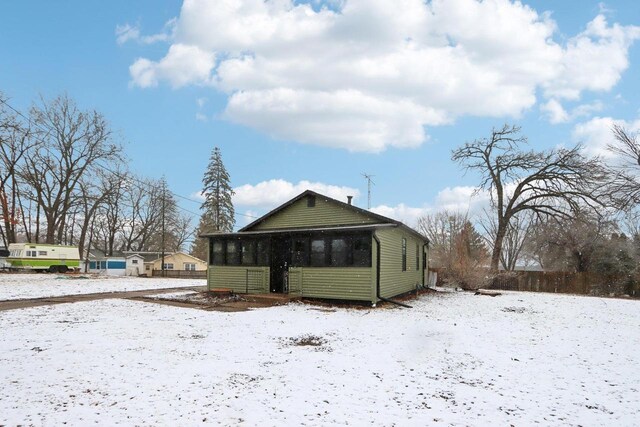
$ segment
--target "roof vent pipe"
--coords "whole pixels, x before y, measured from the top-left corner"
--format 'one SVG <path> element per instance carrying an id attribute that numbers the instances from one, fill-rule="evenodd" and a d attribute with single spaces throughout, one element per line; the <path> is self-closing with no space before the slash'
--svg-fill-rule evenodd
<path id="1" fill-rule="evenodd" d="M 348 202 L 349 203 L 347 204 L 352 205 L 352 200 L 353 196 L 349 195 L 347 196 Z"/>

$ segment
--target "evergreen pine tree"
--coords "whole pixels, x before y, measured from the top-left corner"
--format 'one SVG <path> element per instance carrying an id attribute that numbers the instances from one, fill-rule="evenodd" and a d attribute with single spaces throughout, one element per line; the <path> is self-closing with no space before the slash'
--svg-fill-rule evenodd
<path id="1" fill-rule="evenodd" d="M 203 213 L 198 224 L 197 235 L 214 232 L 232 232 L 235 224 L 235 212 L 232 201 L 232 197 L 234 192 L 230 184 L 230 177 L 223 163 L 220 149 L 216 146 L 212 152 L 208 166 L 203 178 L 203 188 L 202 193 L 205 199 L 201 207 Z M 206 259 L 206 243 L 205 239 L 197 239 L 192 249 L 192 254 L 197 257 L 202 259 Z"/>

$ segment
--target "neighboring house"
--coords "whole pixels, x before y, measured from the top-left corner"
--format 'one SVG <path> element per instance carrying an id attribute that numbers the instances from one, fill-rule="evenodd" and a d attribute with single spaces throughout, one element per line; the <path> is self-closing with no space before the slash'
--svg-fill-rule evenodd
<path id="1" fill-rule="evenodd" d="M 207 271 L 207 265 L 206 261 L 200 259 L 187 254 L 183 252 L 166 252 L 164 255 L 165 270 L 194 271 Z M 162 270 L 162 252 L 137 252 L 140 256 L 144 257 L 144 272 L 140 274 L 145 274 L 150 277 L 152 276 L 154 269 L 158 271 Z"/>
<path id="2" fill-rule="evenodd" d="M 235 233 L 201 235 L 209 240 L 208 288 L 229 288 L 238 293 L 282 293 L 317 298 L 376 302 L 409 292 L 425 284 L 428 239 L 400 222 L 308 190 Z"/>
<path id="3" fill-rule="evenodd" d="M 88 257 L 89 267 L 88 271 L 92 273 L 104 274 L 112 276 L 138 276 L 144 274 L 144 258 L 140 255 L 136 253 L 127 253 L 115 251 L 110 255 L 105 254 L 105 252 L 97 249 L 91 249 Z"/>

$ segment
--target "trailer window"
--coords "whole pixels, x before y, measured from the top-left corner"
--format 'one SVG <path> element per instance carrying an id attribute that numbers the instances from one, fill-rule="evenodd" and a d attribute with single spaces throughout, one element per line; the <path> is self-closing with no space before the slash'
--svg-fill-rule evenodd
<path id="1" fill-rule="evenodd" d="M 40 256 L 47 256 L 47 251 L 39 251 L 38 254 Z"/>

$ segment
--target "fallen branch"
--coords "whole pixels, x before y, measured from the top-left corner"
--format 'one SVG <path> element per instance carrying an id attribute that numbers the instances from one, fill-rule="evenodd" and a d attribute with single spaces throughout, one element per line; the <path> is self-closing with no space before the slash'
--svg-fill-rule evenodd
<path id="1" fill-rule="evenodd" d="M 503 295 L 499 292 L 491 291 L 480 289 L 473 294 L 476 295 L 482 295 L 494 297 L 496 296 Z"/>

